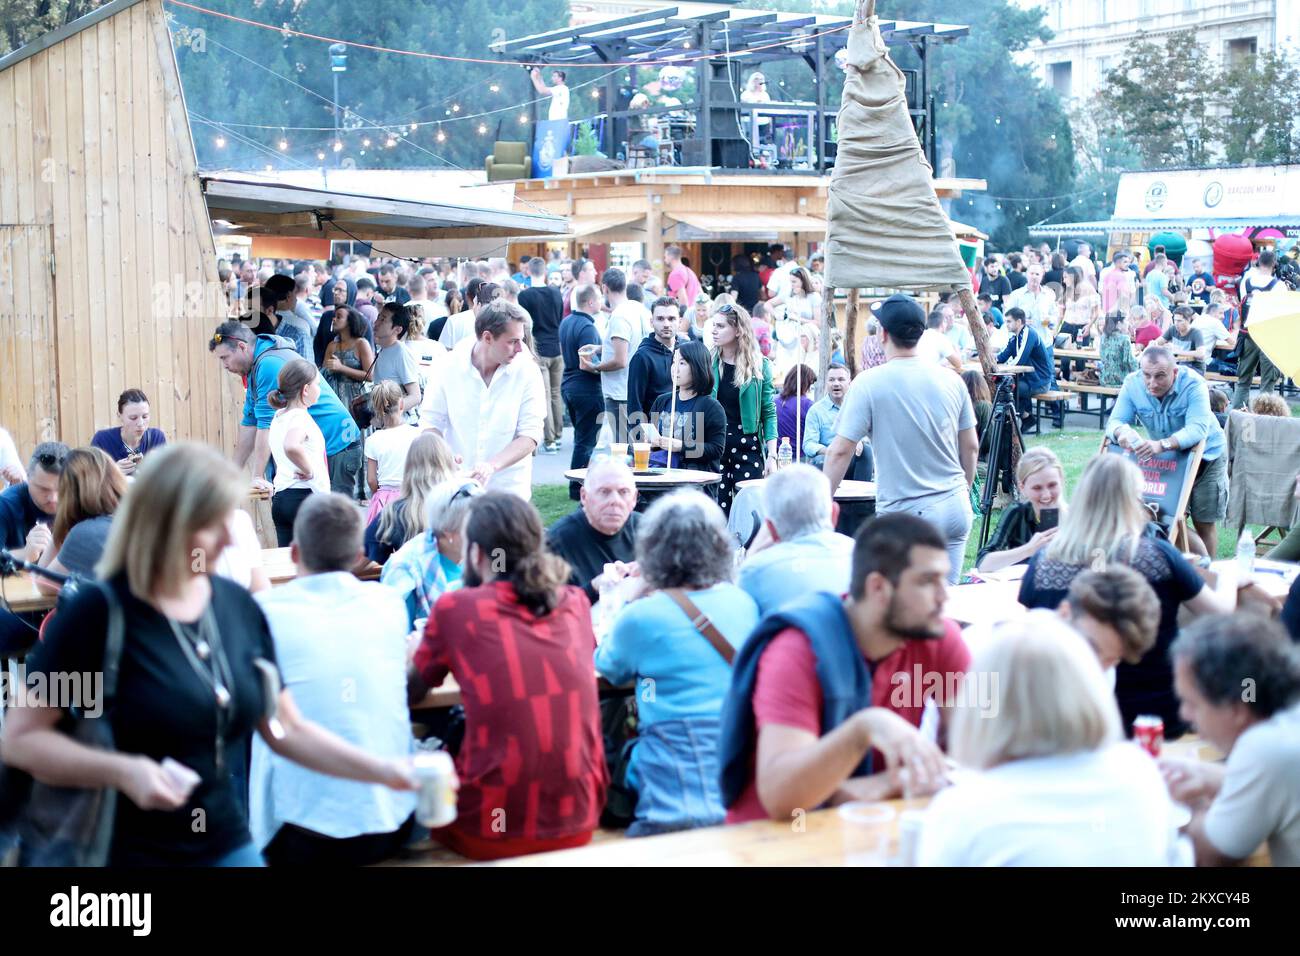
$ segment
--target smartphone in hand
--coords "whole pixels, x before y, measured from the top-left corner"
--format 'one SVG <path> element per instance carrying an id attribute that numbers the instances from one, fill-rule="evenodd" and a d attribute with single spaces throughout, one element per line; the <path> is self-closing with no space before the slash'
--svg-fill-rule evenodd
<path id="1" fill-rule="evenodd" d="M 1059 508 L 1046 508 L 1041 510 L 1038 525 L 1040 531 L 1044 531 L 1057 528 L 1059 524 Z"/>

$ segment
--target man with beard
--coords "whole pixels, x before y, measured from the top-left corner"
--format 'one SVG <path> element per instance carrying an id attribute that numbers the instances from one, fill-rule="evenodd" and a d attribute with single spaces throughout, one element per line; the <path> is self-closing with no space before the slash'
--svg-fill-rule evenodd
<path id="1" fill-rule="evenodd" d="M 854 540 L 848 596 L 817 592 L 792 601 L 764 618 L 736 656 L 731 690 L 723 710 L 720 755 L 722 796 L 729 824 L 767 818 L 789 821 L 794 810 L 847 800 L 883 800 L 899 795 L 904 767 L 911 792 L 923 792 L 942 776 L 942 756 L 936 744 L 918 730 L 927 700 L 948 708 L 971 658 L 957 625 L 943 617 L 949 562 L 945 538 L 925 520 L 906 514 L 886 514 L 861 527 Z"/>

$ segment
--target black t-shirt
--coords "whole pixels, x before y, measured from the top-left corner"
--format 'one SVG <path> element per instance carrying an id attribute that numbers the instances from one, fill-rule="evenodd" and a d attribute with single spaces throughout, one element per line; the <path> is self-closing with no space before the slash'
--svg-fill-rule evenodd
<path id="1" fill-rule="evenodd" d="M 42 521 L 52 526 L 54 516 L 42 513 L 30 496 L 29 485 L 25 482 L 9 487 L 0 493 L 0 548 L 10 550 L 25 547 L 27 535 L 35 524 Z"/>
<path id="2" fill-rule="evenodd" d="M 722 406 L 726 414 L 728 425 L 740 428 L 742 421 L 740 405 L 740 391 L 734 383 L 735 373 L 735 366 L 722 362 L 719 366 L 720 372 L 716 396 L 717 400 Z"/>
<path id="3" fill-rule="evenodd" d="M 1004 297 L 1010 295 L 1013 287 L 1006 274 L 1001 274 L 995 279 L 990 278 L 986 273 L 982 278 L 980 289 L 981 294 L 987 294 L 991 297 L 993 306 L 1000 310 L 1004 309 Z"/>
<path id="4" fill-rule="evenodd" d="M 140 809 L 122 793 L 117 799 L 110 865 L 207 865 L 251 841 L 242 796 L 236 793 L 230 770 L 243 766 L 250 739 L 263 713 L 261 682 L 252 662 L 259 657 L 275 663 L 274 645 L 263 613 L 247 590 L 225 579 L 212 577 L 212 607 L 220 640 L 228 659 L 233 680 L 222 771 L 216 767 L 217 706 L 213 689 L 191 668 L 164 616 L 130 594 L 124 575 L 110 581 L 122 605 L 126 629 L 115 705 L 110 717 L 118 753 L 147 756 L 159 762 L 169 757 L 193 769 L 202 778 L 185 806 L 174 811 Z M 86 587 L 50 620 L 44 639 L 27 662 L 28 679 L 36 674 L 101 673 L 107 626 L 107 605 L 98 587 Z"/>
<path id="5" fill-rule="evenodd" d="M 532 319 L 532 335 L 539 356 L 551 358 L 560 355 L 559 330 L 564 310 L 564 299 L 559 290 L 554 287 L 547 285 L 526 288 L 519 293 L 518 302 L 529 314 Z"/>
<path id="6" fill-rule="evenodd" d="M 1064 269 L 1050 269 L 1045 272 L 1041 283 L 1045 285 L 1053 282 L 1063 286 L 1064 284 Z"/>
<path id="7" fill-rule="evenodd" d="M 683 442 L 683 450 L 673 453 L 671 467 L 684 468 L 721 473 L 721 462 L 725 449 L 727 422 L 726 414 L 719 402 L 710 395 L 699 395 L 687 400 L 679 399 L 676 405 L 676 423 L 673 419 L 672 392 L 667 392 L 657 397 L 650 410 L 650 421 L 662 436 L 678 439 Z M 655 466 L 668 466 L 668 451 L 657 448 L 651 455 L 651 464 Z"/>
<path id="8" fill-rule="evenodd" d="M 590 601 L 595 602 L 600 597 L 591 584 L 592 579 L 601 574 L 605 564 L 620 561 L 627 563 L 634 561 L 636 532 L 641 516 L 634 511 L 617 535 L 609 536 L 600 533 L 591 526 L 582 510 L 578 509 L 552 526 L 547 535 L 548 548 L 569 563 L 571 568 L 570 583 L 584 589 Z"/>
<path id="9" fill-rule="evenodd" d="M 601 345 L 600 335 L 591 316 L 575 311 L 565 318 L 560 326 L 560 352 L 563 357 L 564 369 L 562 380 L 562 394 L 566 396 L 592 396 L 602 399 L 603 393 L 600 373 L 584 371 L 580 366 L 578 351 L 583 345 Z"/>
<path id="10" fill-rule="evenodd" d="M 1006 274 L 1005 278 L 1007 278 L 1012 291 L 1024 287 L 1027 283 L 1027 277 L 1025 273 L 1014 270 Z"/>
<path id="11" fill-rule="evenodd" d="M 762 286 L 761 280 L 758 274 L 752 271 L 735 272 L 730 283 L 738 305 L 750 312 L 760 298 Z"/>

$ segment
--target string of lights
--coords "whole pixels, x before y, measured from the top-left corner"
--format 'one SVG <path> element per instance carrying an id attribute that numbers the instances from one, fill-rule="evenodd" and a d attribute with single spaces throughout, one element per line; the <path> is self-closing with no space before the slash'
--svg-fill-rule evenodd
<path id="1" fill-rule="evenodd" d="M 278 33 L 286 37 L 290 36 L 378 52 L 444 61 L 505 66 L 531 67 L 541 65 L 535 62 L 494 58 L 466 57 L 387 47 L 308 33 L 244 18 L 199 6 L 182 0 L 165 0 L 171 4 L 211 16 Z M 718 54 L 707 52 L 702 54 L 678 55 L 665 60 L 646 59 L 626 61 L 609 61 L 597 63 L 566 63 L 566 68 L 589 68 L 602 69 L 616 67 L 678 65 L 717 58 Z M 797 44 L 804 46 L 820 37 L 849 30 L 849 24 L 746 48 L 746 54 Z"/>

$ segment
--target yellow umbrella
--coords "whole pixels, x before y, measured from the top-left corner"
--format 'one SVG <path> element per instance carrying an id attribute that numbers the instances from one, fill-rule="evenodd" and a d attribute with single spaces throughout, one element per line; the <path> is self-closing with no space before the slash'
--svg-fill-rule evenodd
<path id="1" fill-rule="evenodd" d="M 1250 303 L 1248 326 L 1251 337 L 1272 362 L 1289 378 L 1300 379 L 1300 291 L 1273 291 L 1265 294 L 1256 293 Z"/>

